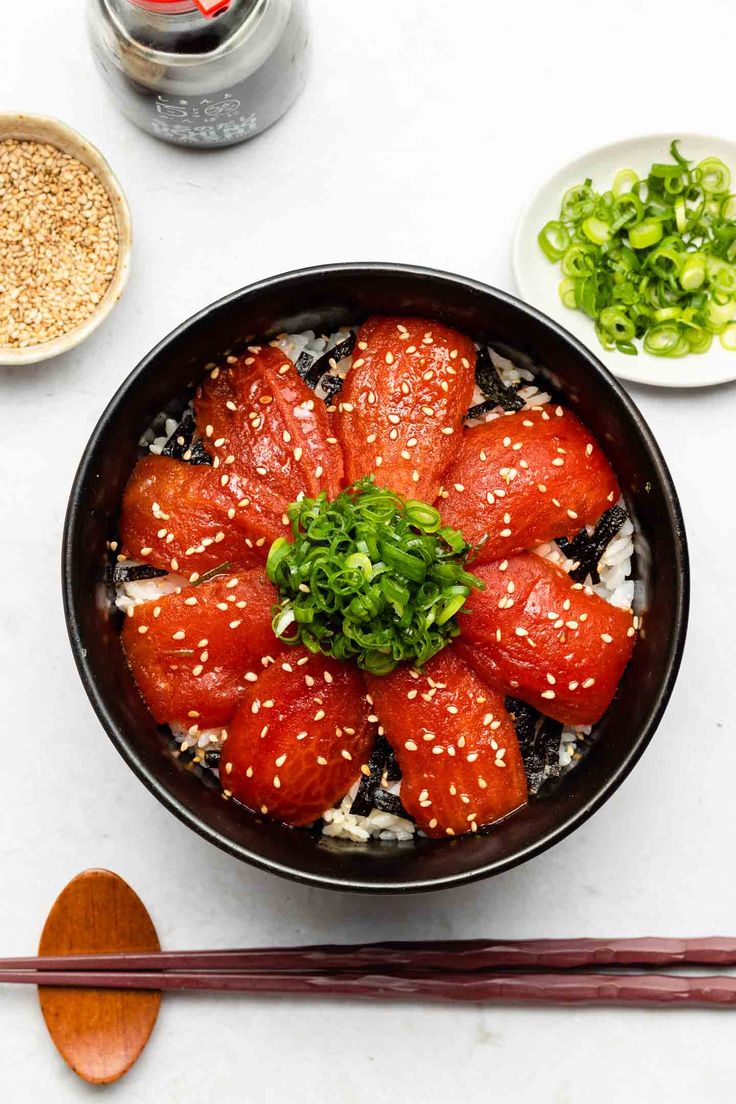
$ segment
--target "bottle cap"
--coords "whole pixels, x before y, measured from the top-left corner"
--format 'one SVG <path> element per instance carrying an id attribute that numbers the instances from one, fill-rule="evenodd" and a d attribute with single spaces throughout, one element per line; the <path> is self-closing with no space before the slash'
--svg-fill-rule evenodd
<path id="1" fill-rule="evenodd" d="M 128 0 L 133 4 L 146 10 L 154 12 L 163 12 L 169 14 L 181 14 L 193 11 L 198 9 L 205 17 L 210 18 L 227 8 L 233 0 Z"/>

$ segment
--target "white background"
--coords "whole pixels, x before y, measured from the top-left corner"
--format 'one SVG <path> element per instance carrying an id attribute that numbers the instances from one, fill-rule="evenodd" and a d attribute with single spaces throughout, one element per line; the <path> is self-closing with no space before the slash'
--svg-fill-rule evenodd
<path id="1" fill-rule="evenodd" d="M 256 141 L 216 155 L 179 152 L 140 134 L 107 103 L 89 59 L 79 0 L 37 0 L 2 5 L 2 107 L 57 115 L 89 137 L 108 156 L 129 197 L 135 226 L 134 270 L 128 292 L 106 326 L 80 350 L 44 366 L 0 373 L 0 703 L 4 775 L 0 798 L 0 953 L 31 953 L 52 899 L 83 867 L 106 866 L 125 876 L 148 904 L 164 945 L 171 948 L 417 937 L 736 933 L 733 811 L 735 670 L 733 567 L 733 387 L 686 393 L 632 389 L 671 465 L 683 501 L 692 550 L 693 608 L 686 658 L 669 710 L 649 751 L 619 793 L 573 837 L 520 869 L 469 888 L 401 899 L 355 897 L 302 888 L 241 865 L 198 838 L 159 806 L 122 763 L 94 717 L 72 664 L 59 597 L 59 544 L 68 489 L 84 443 L 111 392 L 153 343 L 200 306 L 249 281 L 304 264 L 369 259 L 424 263 L 510 288 L 509 243 L 517 211 L 529 191 L 561 163 L 591 146 L 638 132 L 703 130 L 734 138 L 732 83 L 736 14 L 729 0 L 619 0 L 613 5 L 580 0 L 370 0 L 313 0 L 315 62 L 307 92 L 283 122 Z M 257 1100 L 310 1103 L 505 1101 L 589 1104 L 733 1100 L 735 1019 L 723 1012 L 408 1007 L 176 996 L 165 1002 L 155 1034 L 138 1065 L 105 1098 L 138 1103 Z M 97 1098 L 61 1063 L 46 1034 L 33 990 L 0 990 L 0 1101 L 72 1102 Z"/>

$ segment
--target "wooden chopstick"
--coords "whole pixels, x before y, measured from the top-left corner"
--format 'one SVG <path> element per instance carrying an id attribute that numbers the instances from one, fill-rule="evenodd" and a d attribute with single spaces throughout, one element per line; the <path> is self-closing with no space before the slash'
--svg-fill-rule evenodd
<path id="1" fill-rule="evenodd" d="M 529 1003 L 566 1005 L 615 1004 L 646 1006 L 736 1006 L 736 977 L 720 976 L 703 977 L 648 974 L 508 973 L 504 974 L 417 972 L 401 974 L 339 973 L 334 975 L 277 973 L 98 971 L 0 971 L 0 982 L 71 988 L 224 991 L 268 995 L 332 996 L 386 1000 L 423 1000 L 478 1003 Z"/>
<path id="2" fill-rule="evenodd" d="M 0 970 L 105 971 L 227 970 L 248 972 L 301 972 L 366 971 L 390 972 L 416 970 L 467 972 L 504 969 L 552 971 L 596 967 L 711 965 L 736 966 L 736 939 L 728 937 L 683 939 L 642 938 L 622 939 L 562 939 L 507 941 L 466 940 L 458 941 L 377 943 L 361 945 L 318 945 L 301 947 L 195 951 L 165 951 L 142 954 L 88 954 L 40 957 L 24 956 L 0 959 Z"/>

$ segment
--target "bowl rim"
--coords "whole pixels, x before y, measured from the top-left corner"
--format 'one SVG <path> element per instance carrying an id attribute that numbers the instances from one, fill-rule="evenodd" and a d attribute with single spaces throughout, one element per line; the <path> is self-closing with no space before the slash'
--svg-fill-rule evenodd
<path id="1" fill-rule="evenodd" d="M 83 322 L 53 340 L 24 348 L 18 348 L 0 345 L 0 366 L 20 367 L 48 360 L 76 348 L 94 332 L 110 314 L 122 296 L 129 278 L 132 247 L 132 220 L 127 200 L 120 184 L 110 165 L 98 149 L 82 135 L 62 121 L 50 116 L 28 113 L 0 112 L 0 142 L 12 139 L 42 142 L 53 146 L 78 160 L 93 172 L 109 196 L 117 224 L 119 244 L 116 270 L 102 298 L 94 311 Z"/>
<path id="2" fill-rule="evenodd" d="M 156 798 L 184 824 L 225 852 L 256 867 L 306 885 L 335 890 L 376 894 L 396 894 L 427 891 L 464 885 L 518 866 L 564 839 L 585 822 L 612 796 L 639 760 L 659 724 L 673 690 L 683 654 L 689 614 L 690 578 L 687 539 L 680 502 L 669 469 L 648 425 L 627 392 L 588 348 L 557 322 L 506 291 L 460 275 L 433 268 L 396 263 L 373 261 L 319 265 L 292 270 L 257 281 L 226 295 L 196 312 L 159 341 L 141 360 L 120 385 L 100 417 L 86 445 L 73 482 L 63 529 L 61 565 L 64 613 L 73 654 L 82 683 L 101 724 L 126 763 Z M 170 344 L 211 313 L 235 301 L 290 282 L 296 285 L 306 276 L 341 275 L 354 272 L 405 276 L 431 281 L 443 279 L 469 292 L 491 295 L 553 330 L 601 374 L 617 395 L 641 435 L 663 485 L 676 531 L 681 535 L 674 548 L 678 584 L 674 602 L 674 646 L 670 662 L 657 689 L 649 722 L 630 750 L 594 796 L 545 835 L 506 858 L 492 861 L 468 871 L 410 882 L 372 881 L 311 873 L 267 859 L 230 840 L 176 800 L 141 761 L 115 723 L 97 687 L 82 642 L 72 584 L 73 536 L 82 507 L 81 492 L 97 449 L 130 386 L 147 371 L 151 362 Z"/>

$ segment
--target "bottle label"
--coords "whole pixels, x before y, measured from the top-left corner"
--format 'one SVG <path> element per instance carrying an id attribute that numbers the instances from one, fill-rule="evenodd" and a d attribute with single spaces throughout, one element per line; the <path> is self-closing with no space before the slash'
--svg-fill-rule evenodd
<path id="1" fill-rule="evenodd" d="M 240 99 L 231 92 L 222 92 L 210 97 L 196 97 L 180 98 L 158 94 L 154 99 L 155 113 L 150 125 L 153 132 L 162 139 L 193 146 L 228 144 L 245 139 L 257 131 L 258 121 L 255 112 L 245 109 Z"/>

